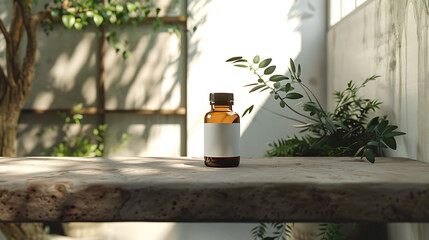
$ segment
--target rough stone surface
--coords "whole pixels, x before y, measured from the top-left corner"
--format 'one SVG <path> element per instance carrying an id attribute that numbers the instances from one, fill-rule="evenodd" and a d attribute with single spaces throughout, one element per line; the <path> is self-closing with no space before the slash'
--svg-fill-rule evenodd
<path id="1" fill-rule="evenodd" d="M 0 158 L 0 221 L 175 221 L 179 222 L 196 221 L 229 221 L 240 222 L 285 221 L 301 222 L 316 221 L 429 221 L 429 164 L 403 158 L 378 158 L 375 164 L 354 158 L 305 158 L 301 157 L 285 158 L 242 159 L 240 168 L 211 168 L 205 167 L 201 158 L 143 158 L 133 157 L 111 158 L 70 158 L 27 157 L 25 158 Z"/>

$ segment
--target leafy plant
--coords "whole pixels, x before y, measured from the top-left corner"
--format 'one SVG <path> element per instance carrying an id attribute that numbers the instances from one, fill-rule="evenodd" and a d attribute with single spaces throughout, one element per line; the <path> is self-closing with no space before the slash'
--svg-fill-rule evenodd
<path id="1" fill-rule="evenodd" d="M 332 223 L 322 223 L 320 224 L 319 225 L 319 231 L 320 231 L 318 235 L 319 236 L 321 237 L 321 240 L 343 240 L 343 238 L 341 232 L 340 233 L 338 224 Z"/>
<path id="2" fill-rule="evenodd" d="M 262 240 L 286 240 L 286 237 L 290 238 L 291 236 L 292 227 L 289 225 L 285 223 L 260 223 L 260 224 L 253 228 L 252 228 L 251 232 L 254 239 L 255 240 L 261 239 Z M 268 232 L 270 232 L 270 236 L 266 236 Z"/>
<path id="3" fill-rule="evenodd" d="M 158 17 L 161 9 L 154 6 L 153 2 L 149 0 L 141 1 L 121 1 L 111 0 L 107 1 L 93 0 L 86 1 L 68 0 L 53 0 L 43 6 L 47 14 L 41 23 L 43 30 L 47 34 L 54 29 L 54 22 L 61 22 L 66 29 L 74 29 L 79 31 L 92 24 L 97 27 L 102 27 L 103 24 L 109 24 L 122 26 L 126 24 L 137 25 L 137 23 L 147 21 L 151 12 L 154 12 L 155 17 L 152 23 L 152 28 L 156 31 L 162 26 L 166 26 L 169 33 L 175 33 L 178 35 L 180 32 L 176 25 L 166 24 Z M 132 54 L 128 49 L 128 41 L 119 41 L 116 31 L 110 29 L 105 39 L 112 44 L 117 53 L 121 52 L 124 59 L 126 59 Z M 34 3 L 38 2 L 33 0 Z"/>
<path id="4" fill-rule="evenodd" d="M 71 115 L 64 112 L 57 112 L 58 116 L 64 121 L 65 125 L 61 130 L 62 130 L 65 136 L 61 142 L 49 149 L 44 149 L 44 153 L 49 156 L 54 156 L 61 157 L 68 156 L 91 157 L 97 157 L 106 155 L 108 152 L 105 148 L 105 139 L 108 128 L 107 124 L 101 124 L 92 130 L 92 136 L 85 136 L 83 133 L 83 127 L 80 122 L 83 118 L 83 114 L 79 113 L 82 108 L 83 104 L 78 104 L 72 109 L 76 112 Z M 119 141 L 119 144 L 111 149 L 113 151 L 121 150 L 129 138 L 129 134 L 123 133 Z M 50 128 L 46 128 L 38 132 L 37 136 L 41 137 L 46 132 L 54 131 L 56 129 Z M 78 134 L 70 134 L 72 125 L 80 127 L 79 128 Z"/>
<path id="5" fill-rule="evenodd" d="M 301 77 L 302 70 L 300 65 L 295 65 L 294 61 L 290 59 L 289 77 L 279 74 L 274 74 L 276 66 L 271 64 L 272 58 L 261 60 L 257 54 L 251 62 L 238 56 L 228 59 L 235 67 L 247 68 L 256 75 L 256 82 L 245 85 L 244 87 L 252 87 L 248 93 L 268 91 L 279 104 L 281 108 L 287 108 L 298 117 L 282 116 L 298 123 L 295 127 L 300 128 L 301 137 L 294 136 L 278 140 L 269 144 L 270 149 L 265 153 L 269 156 L 360 156 L 374 164 L 376 156 L 383 156 L 383 149 L 397 149 L 395 137 L 406 134 L 395 130 L 399 127 L 390 124 L 386 117 L 375 117 L 368 121 L 369 115 L 377 110 L 382 103 L 377 100 L 366 99 L 358 96 L 358 91 L 380 76 L 375 75 L 368 78 L 360 85 L 356 85 L 353 81 L 348 82 L 346 90 L 336 91 L 334 95 L 336 106 L 333 112 L 329 112 L 324 109 L 311 89 L 302 82 Z M 292 229 L 288 228 L 284 232 L 276 231 L 272 236 L 267 232 L 268 224 L 262 223 L 252 229 L 252 234 L 255 240 L 285 239 L 291 235 Z M 339 240 L 343 239 L 337 223 L 320 223 L 319 228 L 319 235 L 321 240 Z M 254 105 L 250 105 L 244 112 L 242 116 L 249 114 L 253 111 Z M 280 229 L 284 229 L 287 224 L 271 223 Z M 300 103 L 291 105 L 294 101 L 302 99 Z"/>
<path id="6" fill-rule="evenodd" d="M 367 79 L 360 85 L 356 85 L 353 81 L 349 82 L 345 90 L 335 92 L 334 96 L 337 104 L 335 110 L 331 113 L 324 109 L 315 95 L 301 80 L 301 64 L 295 65 L 294 61 L 290 59 L 289 77 L 279 74 L 273 74 L 277 66 L 271 65 L 272 59 L 268 58 L 261 61 L 259 56 L 255 56 L 251 62 L 241 57 L 234 57 L 227 60 L 236 67 L 247 68 L 256 75 L 256 82 L 245 85 L 245 87 L 251 87 L 249 93 L 257 91 L 262 92 L 266 91 L 278 101 L 281 108 L 286 108 L 294 113 L 297 117 L 283 116 L 298 123 L 295 127 L 300 128 L 303 136 L 277 140 L 277 142 L 270 144 L 271 149 L 266 152 L 268 156 L 290 156 L 294 155 L 307 156 L 360 156 L 374 164 L 375 156 L 383 156 L 383 149 L 396 149 L 395 137 L 406 133 L 395 131 L 398 127 L 390 124 L 386 117 L 374 117 L 368 122 L 369 114 L 378 109 L 381 102 L 364 98 L 358 96 L 358 91 L 379 76 L 375 75 Z M 252 112 L 254 105 L 252 105 L 244 111 L 243 116 Z M 292 104 L 297 100 L 301 100 L 300 104 Z"/>

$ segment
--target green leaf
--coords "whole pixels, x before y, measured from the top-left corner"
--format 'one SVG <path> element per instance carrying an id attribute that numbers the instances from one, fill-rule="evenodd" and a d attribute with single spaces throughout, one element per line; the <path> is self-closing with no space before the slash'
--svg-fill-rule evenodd
<path id="1" fill-rule="evenodd" d="M 260 92 L 262 92 L 271 88 L 267 86 L 268 87 L 263 88 Z"/>
<path id="2" fill-rule="evenodd" d="M 76 22 L 74 25 L 75 29 L 79 31 L 80 30 L 81 30 L 83 26 L 82 23 Z"/>
<path id="3" fill-rule="evenodd" d="M 134 12 L 136 8 L 136 7 L 133 3 L 129 2 L 127 2 L 126 5 L 129 12 Z"/>
<path id="4" fill-rule="evenodd" d="M 260 59 L 259 55 L 256 55 L 253 59 L 253 63 L 256 64 L 258 64 L 260 60 Z"/>
<path id="5" fill-rule="evenodd" d="M 67 12 L 74 16 L 75 16 L 76 12 L 76 9 L 74 8 L 69 8 L 66 10 L 64 11 Z"/>
<path id="6" fill-rule="evenodd" d="M 137 9 L 141 9 L 142 7 L 141 3 L 137 2 L 134 3 L 134 4 L 136 8 Z"/>
<path id="7" fill-rule="evenodd" d="M 74 114 L 73 117 L 73 119 L 83 119 L 83 115 L 81 114 Z"/>
<path id="8" fill-rule="evenodd" d="M 242 115 L 243 118 L 248 112 L 250 114 L 252 112 L 254 105 L 252 105 L 246 109 Z"/>
<path id="9" fill-rule="evenodd" d="M 371 146 L 378 147 L 379 146 L 379 142 L 375 141 L 369 141 L 367 144 L 367 146 Z"/>
<path id="10" fill-rule="evenodd" d="M 275 82 L 277 83 L 274 83 L 273 87 L 274 85 L 274 89 L 275 87 L 277 89 L 281 87 L 279 86 L 281 86 L 279 82 Z"/>
<path id="11" fill-rule="evenodd" d="M 242 86 L 245 87 L 257 85 L 259 84 L 257 83 L 251 83 L 253 84 L 249 84 Z"/>
<path id="12" fill-rule="evenodd" d="M 110 16 L 109 19 L 110 23 L 112 24 L 116 23 L 117 19 L 116 14 L 115 16 L 114 14 Z"/>
<path id="13" fill-rule="evenodd" d="M 94 15 L 95 14 L 91 11 L 87 11 L 85 14 L 88 18 L 92 18 Z"/>
<path id="14" fill-rule="evenodd" d="M 59 15 L 59 10 L 57 9 L 52 9 L 51 12 L 51 17 L 53 18 L 57 18 Z"/>
<path id="15" fill-rule="evenodd" d="M 244 68 L 248 68 L 248 66 L 247 65 L 237 64 L 236 65 L 232 65 L 234 66 Z"/>
<path id="16" fill-rule="evenodd" d="M 259 64 L 259 68 L 265 68 L 266 67 L 271 63 L 272 59 L 270 58 L 264 60 Z"/>
<path id="17" fill-rule="evenodd" d="M 374 118 L 369 122 L 367 126 L 367 130 L 370 132 L 373 132 L 379 121 L 379 117 L 376 117 Z"/>
<path id="18" fill-rule="evenodd" d="M 333 121 L 335 125 L 342 128 L 347 131 L 351 130 L 347 127 L 347 126 L 342 123 L 338 121 Z"/>
<path id="19" fill-rule="evenodd" d="M 122 54 L 123 58 L 123 59 L 127 59 L 131 56 L 131 52 L 129 50 L 125 50 L 125 52 L 124 50 Z"/>
<path id="20" fill-rule="evenodd" d="M 263 83 L 265 81 L 262 79 L 258 79 L 258 80 L 259 83 Z"/>
<path id="21" fill-rule="evenodd" d="M 370 149 L 369 148 L 365 148 L 363 152 L 363 155 L 369 162 L 374 163 L 375 161 L 375 157 L 374 152 Z"/>
<path id="22" fill-rule="evenodd" d="M 393 137 L 397 136 L 404 135 L 407 133 L 396 131 L 395 131 L 382 135 L 382 137 Z"/>
<path id="23" fill-rule="evenodd" d="M 63 15 L 62 18 L 63 25 L 68 29 L 69 29 L 74 26 L 75 20 L 76 20 L 74 16 L 70 15 Z"/>
<path id="24" fill-rule="evenodd" d="M 276 100 L 280 97 L 278 94 L 275 94 L 274 97 L 275 101 Z"/>
<path id="25" fill-rule="evenodd" d="M 280 107 L 283 108 L 286 106 L 285 102 L 282 100 L 280 103 Z"/>
<path id="26" fill-rule="evenodd" d="M 253 92 L 265 86 L 266 85 L 259 85 L 257 86 L 256 86 L 249 91 L 249 93 Z"/>
<path id="27" fill-rule="evenodd" d="M 94 14 L 93 18 L 94 22 L 97 27 L 101 25 L 103 22 L 103 18 L 102 16 L 98 14 Z"/>
<path id="28" fill-rule="evenodd" d="M 270 77 L 269 81 L 277 82 L 283 80 L 288 79 L 288 77 L 281 75 L 274 75 Z"/>
<path id="29" fill-rule="evenodd" d="M 396 150 L 397 146 L 396 142 L 394 138 L 395 137 L 383 137 L 382 139 L 385 144 L 390 148 L 394 150 Z"/>
<path id="30" fill-rule="evenodd" d="M 299 99 L 303 97 L 304 96 L 300 94 L 295 92 L 291 92 L 287 94 L 286 93 L 286 98 L 291 99 Z"/>
<path id="31" fill-rule="evenodd" d="M 381 134 L 382 138 L 383 137 L 387 134 L 398 128 L 398 127 L 394 125 L 390 125 L 386 127 Z"/>
<path id="32" fill-rule="evenodd" d="M 380 132 L 380 133 L 384 131 L 384 130 L 387 126 L 388 125 L 388 121 L 386 120 L 382 120 L 375 128 L 376 131 Z"/>
<path id="33" fill-rule="evenodd" d="M 116 5 L 115 9 L 117 13 L 119 13 L 123 12 L 124 8 L 122 5 L 118 4 L 119 5 Z"/>
<path id="34" fill-rule="evenodd" d="M 336 128 L 334 122 L 328 117 L 326 117 L 325 120 L 325 125 L 330 132 L 332 133 L 336 132 Z"/>
<path id="35" fill-rule="evenodd" d="M 273 66 L 271 66 L 267 68 L 264 70 L 264 74 L 267 75 L 271 74 L 275 71 L 276 67 L 274 64 Z"/>
<path id="36" fill-rule="evenodd" d="M 307 102 L 303 104 L 303 109 L 304 111 L 308 111 L 316 113 L 319 113 L 320 112 L 320 108 L 319 107 L 316 103 L 312 102 Z"/>
<path id="37" fill-rule="evenodd" d="M 233 62 L 234 63 L 242 62 L 246 62 L 248 61 L 244 59 L 240 59 Z"/>
<path id="38" fill-rule="evenodd" d="M 301 68 L 300 64 L 298 64 L 298 68 L 297 77 L 299 78 L 301 74 Z"/>
<path id="39" fill-rule="evenodd" d="M 289 92 L 291 89 L 291 84 L 289 83 L 288 82 L 285 86 L 284 90 L 285 92 Z"/>
<path id="40" fill-rule="evenodd" d="M 225 61 L 227 62 L 231 62 L 239 59 L 243 59 L 242 58 L 241 56 L 237 57 L 233 57 L 227 60 Z"/>
<path id="41" fill-rule="evenodd" d="M 290 65 L 293 73 L 297 72 L 296 71 L 294 61 L 293 62 L 292 58 L 290 58 Z"/>

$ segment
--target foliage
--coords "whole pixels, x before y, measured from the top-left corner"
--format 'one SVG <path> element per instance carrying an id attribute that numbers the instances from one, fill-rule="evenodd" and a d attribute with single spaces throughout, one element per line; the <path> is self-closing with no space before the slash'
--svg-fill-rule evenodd
<path id="1" fill-rule="evenodd" d="M 320 231 L 318 235 L 319 236 L 321 237 L 321 240 L 343 240 L 343 238 L 341 233 L 339 230 L 339 225 L 334 223 L 323 223 L 319 224 L 319 231 Z"/>
<path id="2" fill-rule="evenodd" d="M 92 130 L 92 136 L 85 136 L 81 122 L 83 115 L 79 112 L 82 108 L 82 104 L 79 104 L 74 107 L 75 114 L 70 115 L 64 112 L 57 112 L 58 116 L 64 121 L 65 127 L 61 129 L 64 134 L 63 140 L 58 144 L 49 149 L 44 149 L 45 155 L 61 157 L 68 156 L 91 157 L 98 157 L 106 155 L 108 152 L 105 148 L 105 139 L 108 128 L 107 124 L 101 124 Z M 123 148 L 129 138 L 129 135 L 124 133 L 119 140 L 119 144 L 111 149 L 113 151 L 117 151 Z M 51 132 L 56 129 L 51 128 L 41 130 L 36 135 L 40 137 L 46 132 Z M 71 134 L 71 129 L 72 125 L 79 128 L 78 134 Z"/>
<path id="3" fill-rule="evenodd" d="M 301 81 L 301 65 L 296 66 L 294 61 L 290 59 L 289 77 L 274 73 L 276 66 L 271 64 L 271 58 L 260 61 L 260 56 L 255 56 L 252 62 L 237 56 L 226 60 L 232 62 L 236 67 L 247 68 L 255 74 L 257 78 L 256 82 L 244 86 L 251 87 L 249 93 L 257 91 L 262 92 L 268 90 L 275 100 L 278 100 L 281 108 L 287 108 L 300 118 L 295 118 L 287 116 L 283 116 L 300 124 L 294 126 L 301 129 L 300 133 L 306 133 L 301 137 L 295 137 L 284 139 L 280 139 L 276 142 L 270 144 L 271 149 L 266 154 L 270 156 L 360 156 L 373 163 L 376 156 L 383 156 L 383 150 L 388 148 L 396 149 L 395 136 L 403 135 L 403 132 L 395 131 L 398 127 L 390 124 L 386 117 L 375 117 L 368 121 L 370 113 L 378 109 L 381 102 L 364 98 L 358 96 L 358 91 L 380 76 L 375 75 L 367 79 L 360 85 L 356 85 L 353 81 L 349 82 L 345 90 L 335 92 L 334 96 L 337 104 L 333 113 L 327 111 L 323 108 L 313 92 Z M 244 111 L 243 116 L 252 112 L 254 105 L 252 105 Z M 298 105 L 293 104 L 297 99 L 302 101 Z"/>
<path id="4" fill-rule="evenodd" d="M 286 237 L 290 238 L 291 236 L 292 227 L 289 225 L 285 223 L 261 223 L 254 228 L 253 227 L 251 231 L 253 238 L 254 236 L 254 240 L 286 240 Z M 266 236 L 267 234 L 270 230 L 272 230 L 270 236 Z"/>
<path id="5" fill-rule="evenodd" d="M 140 1 L 94 0 L 80 1 L 82 0 L 52 0 L 51 2 L 44 5 L 44 9 L 50 13 L 50 17 L 44 19 L 42 23 L 43 29 L 47 35 L 54 27 L 54 23 L 61 21 L 64 27 L 68 29 L 74 28 L 79 31 L 92 24 L 97 27 L 101 27 L 106 23 L 113 25 L 121 25 L 128 24 L 137 25 L 137 23 L 147 21 L 152 11 L 156 17 L 152 20 L 152 26 L 155 31 L 161 26 L 165 25 L 168 29 L 169 33 L 175 33 L 178 35 L 180 32 L 176 25 L 164 24 L 161 18 L 158 17 L 161 10 L 160 8 L 155 8 L 153 3 L 149 0 Z M 120 42 L 117 36 L 117 32 L 110 29 L 106 37 L 107 41 L 112 43 L 117 53 L 121 52 L 124 59 L 128 58 L 132 53 L 127 49 L 128 45 L 127 41 Z"/>
<path id="6" fill-rule="evenodd" d="M 276 66 L 270 65 L 272 59 L 268 58 L 260 62 L 260 56 L 255 56 L 251 62 L 241 57 L 234 57 L 227 60 L 239 68 L 247 68 L 257 76 L 256 82 L 245 85 L 245 87 L 251 87 L 249 93 L 257 91 L 262 92 L 268 90 L 275 100 L 278 100 L 281 108 L 287 108 L 300 118 L 295 118 L 288 116 L 282 116 L 298 123 L 295 127 L 299 128 L 304 135 L 300 137 L 295 136 L 284 139 L 279 139 L 275 142 L 269 144 L 270 148 L 267 152 L 267 156 L 361 156 L 374 164 L 375 156 L 383 156 L 383 149 L 396 149 L 395 136 L 405 135 L 403 132 L 395 131 L 398 127 L 390 124 L 386 117 L 375 117 L 368 121 L 369 115 L 379 109 L 380 101 L 363 98 L 358 96 L 358 91 L 380 76 L 375 75 L 365 80 L 360 86 L 351 81 L 347 84 L 347 88 L 342 91 L 336 91 L 334 95 L 336 106 L 333 113 L 326 111 L 314 94 L 301 80 L 301 65 L 296 66 L 294 61 L 290 59 L 289 77 L 274 73 Z M 268 223 L 261 223 L 252 229 L 252 234 L 255 240 L 285 239 L 290 237 L 292 229 L 287 227 L 285 232 L 276 231 L 272 237 L 268 232 Z M 321 240 L 339 240 L 343 239 L 337 223 L 320 223 L 319 228 L 319 236 Z M 254 105 L 252 105 L 244 111 L 243 116 L 253 111 Z M 271 223 L 280 229 L 290 225 L 278 223 Z M 300 99 L 307 99 L 297 104 L 291 104 Z M 291 106 L 297 106 L 301 109 L 296 109 Z M 267 79 L 263 76 L 271 76 Z M 300 93 L 296 88 L 301 89 Z"/>

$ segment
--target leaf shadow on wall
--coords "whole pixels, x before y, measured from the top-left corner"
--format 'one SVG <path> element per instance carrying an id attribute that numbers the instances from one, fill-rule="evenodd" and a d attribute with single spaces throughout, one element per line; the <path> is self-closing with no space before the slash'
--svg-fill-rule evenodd
<path id="1" fill-rule="evenodd" d="M 183 52 L 176 53 L 164 48 L 163 44 L 169 43 L 168 47 L 182 52 L 183 37 L 170 36 L 164 28 L 154 34 L 148 24 L 139 24 L 135 28 L 131 26 L 118 31 L 118 35 L 129 40 L 129 50 L 134 54 L 125 62 L 120 55 L 116 55 L 111 45 L 107 43 L 106 62 L 106 108 L 110 110 L 123 109 L 172 109 L 183 107 L 185 103 L 184 87 L 186 74 L 184 70 L 185 62 L 185 56 Z M 99 99 L 97 85 L 98 85 L 99 41 L 96 29 L 91 28 L 82 31 L 55 29 L 48 38 L 40 30 L 38 37 L 38 55 L 34 85 L 29 97 L 25 105 L 25 109 L 68 109 L 79 103 L 83 103 L 85 107 L 97 107 Z M 106 114 L 106 122 L 112 127 L 107 140 L 107 146 L 115 145 L 120 136 L 130 128 L 125 127 L 131 123 L 144 125 L 144 129 L 140 134 L 130 133 L 133 144 L 126 145 L 130 150 L 127 155 L 140 155 L 145 153 L 133 147 L 137 145 L 145 146 L 149 140 L 165 148 L 164 144 L 158 138 L 163 125 L 175 125 L 175 131 L 171 137 L 173 143 L 169 146 L 176 155 L 184 155 L 186 150 L 185 117 L 180 115 L 161 117 L 154 123 L 152 118 L 134 114 L 120 117 L 122 113 Z M 21 115 L 18 131 L 17 155 L 42 155 L 42 148 L 48 148 L 61 141 L 65 135 L 55 130 L 40 139 L 36 137 L 38 131 L 47 127 L 64 128 L 64 122 L 53 113 L 35 116 L 31 113 L 25 113 Z M 97 125 L 97 116 L 85 115 L 83 136 L 92 136 L 91 130 Z M 152 131 L 154 125 L 159 126 L 156 131 Z M 173 37 L 179 38 L 174 42 L 170 42 Z M 109 121 L 119 117 L 120 121 Z M 183 34 L 183 26 L 179 26 Z"/>

